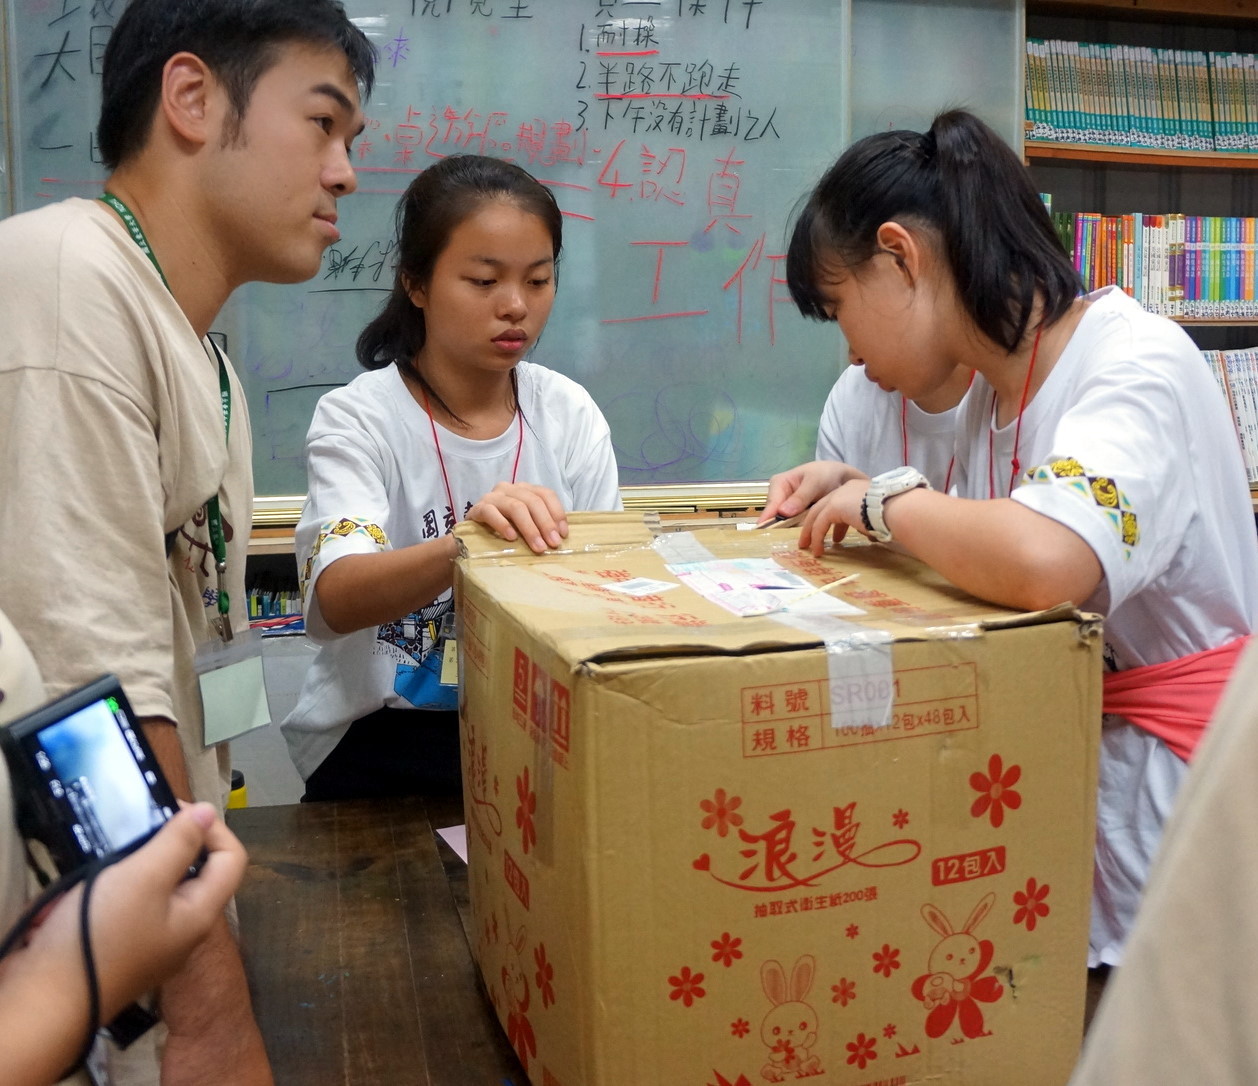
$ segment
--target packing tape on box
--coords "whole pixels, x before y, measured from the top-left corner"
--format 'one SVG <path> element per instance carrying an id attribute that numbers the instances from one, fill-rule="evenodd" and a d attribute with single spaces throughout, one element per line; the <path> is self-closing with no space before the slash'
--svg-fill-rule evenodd
<path id="1" fill-rule="evenodd" d="M 715 555 L 696 540 L 692 532 L 666 532 L 656 537 L 652 543 L 652 548 L 659 554 L 666 565 L 682 564 L 715 560 Z"/>
<path id="2" fill-rule="evenodd" d="M 767 616 L 773 620 L 822 638 L 826 651 L 832 728 L 880 729 L 890 724 L 895 692 L 894 672 L 891 645 L 894 637 L 887 631 L 863 627 L 831 615 L 780 612 Z"/>

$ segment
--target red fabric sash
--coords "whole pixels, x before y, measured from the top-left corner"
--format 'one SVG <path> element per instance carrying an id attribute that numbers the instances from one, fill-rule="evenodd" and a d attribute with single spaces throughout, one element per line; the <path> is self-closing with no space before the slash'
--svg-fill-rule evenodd
<path id="1" fill-rule="evenodd" d="M 1103 712 L 1122 716 L 1131 723 L 1160 739 L 1184 761 L 1190 760 L 1210 720 L 1238 658 L 1250 639 L 1249 634 L 1224 645 L 1169 661 L 1105 674 L 1103 692 Z"/>

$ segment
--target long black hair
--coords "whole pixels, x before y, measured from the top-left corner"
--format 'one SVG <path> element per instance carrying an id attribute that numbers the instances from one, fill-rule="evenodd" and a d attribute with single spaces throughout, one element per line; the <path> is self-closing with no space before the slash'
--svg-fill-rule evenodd
<path id="1" fill-rule="evenodd" d="M 559 258 L 562 246 L 562 215 L 553 194 L 522 167 L 489 157 L 476 155 L 454 155 L 436 162 L 413 180 L 397 206 L 396 221 L 399 255 L 391 293 L 379 314 L 364 329 L 357 340 L 356 357 L 363 368 L 374 371 L 393 363 L 458 422 L 420 372 L 414 361 L 426 343 L 426 328 L 423 310 L 412 304 L 410 288 L 429 285 L 435 263 L 457 227 L 489 201 L 504 200 L 541 219 L 551 235 L 557 285 Z"/>
<path id="2" fill-rule="evenodd" d="M 962 306 L 983 334 L 1013 354 L 1025 336 L 1038 298 L 1045 326 L 1063 317 L 1081 290 L 1080 278 L 1053 229 L 1051 219 L 1026 170 L 1010 147 L 987 125 L 968 111 L 952 110 L 939 114 L 926 134 L 902 129 L 864 137 L 846 150 L 815 187 L 795 222 L 785 264 L 790 294 L 804 316 L 828 321 L 825 303 L 817 288 L 818 274 L 828 267 L 857 268 L 878 252 L 877 230 L 890 220 L 932 231 L 952 274 Z"/>

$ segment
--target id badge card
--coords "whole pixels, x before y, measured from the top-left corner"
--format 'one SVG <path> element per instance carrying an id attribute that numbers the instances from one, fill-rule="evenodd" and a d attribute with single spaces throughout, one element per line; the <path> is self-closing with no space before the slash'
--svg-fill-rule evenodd
<path id="1" fill-rule="evenodd" d="M 203 744 L 208 748 L 270 724 L 271 718 L 266 693 L 261 649 L 262 641 L 258 630 L 237 633 L 229 643 L 214 639 L 201 644 L 197 652 L 195 666 L 199 681 L 204 721 Z"/>
<path id="2" fill-rule="evenodd" d="M 444 616 L 441 627 L 439 644 L 442 655 L 439 679 L 442 686 L 457 687 L 459 679 L 455 613 L 451 612 Z"/>

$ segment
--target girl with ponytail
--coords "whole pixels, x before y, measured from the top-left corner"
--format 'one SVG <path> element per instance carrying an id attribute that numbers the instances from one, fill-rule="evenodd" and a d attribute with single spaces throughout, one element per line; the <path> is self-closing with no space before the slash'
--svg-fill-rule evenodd
<path id="1" fill-rule="evenodd" d="M 1114 285 L 1082 296 L 1078 276 L 1021 161 L 987 125 L 966 111 L 939 114 L 928 132 L 894 131 L 866 137 L 847 150 L 815 186 L 794 226 L 786 262 L 788 286 L 802 315 L 838 323 L 867 378 L 912 400 L 933 393 L 961 366 L 976 374 L 959 411 L 952 490 L 934 491 L 912 467 L 869 477 L 852 465 L 816 461 L 772 478 L 765 517 L 804 515 L 799 545 L 816 554 L 851 528 L 912 554 L 976 597 L 1031 611 L 1067 602 L 1105 615 L 1106 667 L 1090 965 L 1117 964 L 1166 818 L 1193 751 L 1254 622 L 1258 590 L 1258 548 L 1248 487 L 1231 414 L 1196 346 L 1172 320 L 1149 314 Z"/>

